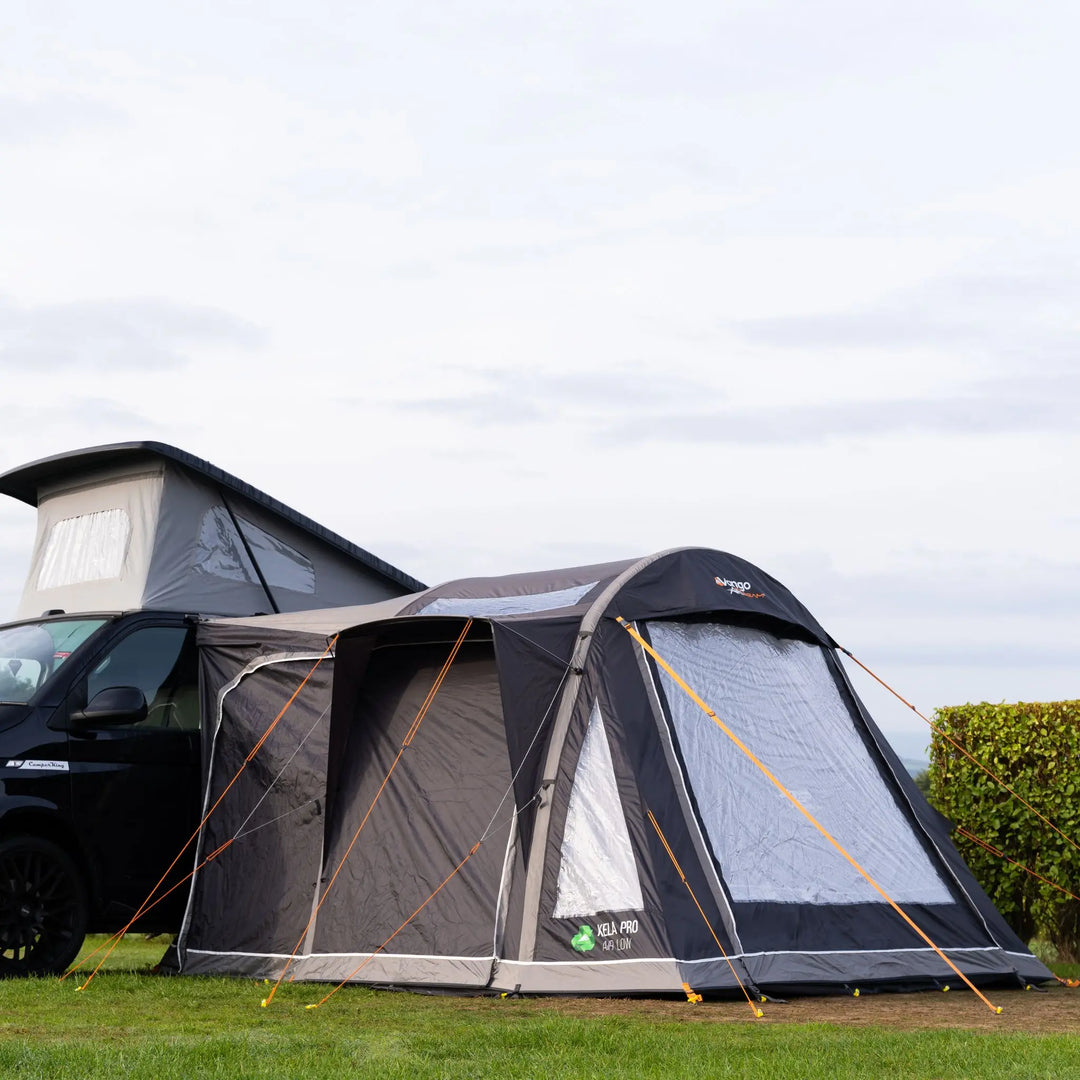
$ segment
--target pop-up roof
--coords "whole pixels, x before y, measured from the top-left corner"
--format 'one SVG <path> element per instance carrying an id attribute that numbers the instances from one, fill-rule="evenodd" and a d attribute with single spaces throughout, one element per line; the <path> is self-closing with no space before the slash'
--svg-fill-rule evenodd
<path id="1" fill-rule="evenodd" d="M 225 615 L 298 610 L 378 601 L 423 589 L 421 582 L 221 469 L 172 446 L 155 442 L 127 442 L 74 451 L 36 461 L 0 475 L 0 491 L 38 508 L 37 532 L 30 569 L 16 616 L 27 619 L 50 609 L 81 611 L 150 608 Z"/>

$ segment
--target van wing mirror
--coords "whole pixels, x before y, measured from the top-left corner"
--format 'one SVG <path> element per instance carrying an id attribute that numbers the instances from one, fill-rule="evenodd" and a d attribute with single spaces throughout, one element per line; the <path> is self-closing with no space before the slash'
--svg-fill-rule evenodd
<path id="1" fill-rule="evenodd" d="M 131 724 L 140 722 L 147 717 L 148 705 L 142 690 L 131 686 L 121 686 L 103 689 L 94 696 L 85 709 L 71 713 L 71 719 L 85 726 L 105 726 Z"/>

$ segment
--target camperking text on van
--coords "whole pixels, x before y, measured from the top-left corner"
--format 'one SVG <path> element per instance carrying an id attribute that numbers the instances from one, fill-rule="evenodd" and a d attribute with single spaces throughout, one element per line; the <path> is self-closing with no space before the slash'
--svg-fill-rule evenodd
<path id="1" fill-rule="evenodd" d="M 0 976 L 60 972 L 75 958 L 87 932 L 113 932 L 125 927 L 152 934 L 178 930 L 195 845 L 187 846 L 199 822 L 203 730 L 196 635 L 201 618 L 324 608 L 393 598 L 423 589 L 422 583 L 215 466 L 165 444 L 140 442 L 91 448 L 46 458 L 0 475 L 0 492 L 38 508 L 37 531 L 30 569 L 14 621 L 0 626 Z M 152 891 L 156 899 L 132 921 Z"/>

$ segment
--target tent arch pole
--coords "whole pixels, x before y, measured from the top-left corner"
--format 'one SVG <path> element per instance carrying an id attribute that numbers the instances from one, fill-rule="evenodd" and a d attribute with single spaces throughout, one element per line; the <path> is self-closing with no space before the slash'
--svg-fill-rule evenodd
<path id="1" fill-rule="evenodd" d="M 529 853 L 523 901 L 519 961 L 528 963 L 534 960 L 540 898 L 543 881 L 544 855 L 548 845 L 552 799 L 551 794 L 557 775 L 595 629 L 611 603 L 627 582 L 648 567 L 672 554 L 695 549 L 678 546 L 643 558 L 626 569 L 610 582 L 591 605 L 581 621 L 567 679 L 553 726 L 545 758 L 540 790 L 541 797 L 536 813 Z"/>

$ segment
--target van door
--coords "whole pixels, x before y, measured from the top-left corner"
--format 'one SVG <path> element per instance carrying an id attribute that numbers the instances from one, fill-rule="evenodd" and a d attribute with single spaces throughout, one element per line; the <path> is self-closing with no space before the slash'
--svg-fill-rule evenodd
<path id="1" fill-rule="evenodd" d="M 197 661 L 193 627 L 176 622 L 157 624 L 142 622 L 125 635 L 113 641 L 72 686 L 67 703 L 73 817 L 98 872 L 101 890 L 107 903 L 106 923 L 110 929 L 123 924 L 146 898 L 191 835 L 197 823 L 200 778 Z M 103 690 L 132 686 L 142 691 L 148 707 L 145 719 L 122 722 L 79 719 L 77 715 Z M 187 890 L 181 887 L 136 925 L 149 931 L 177 929 Z M 192 867 L 193 846 L 180 861 L 164 888 L 181 879 Z"/>

